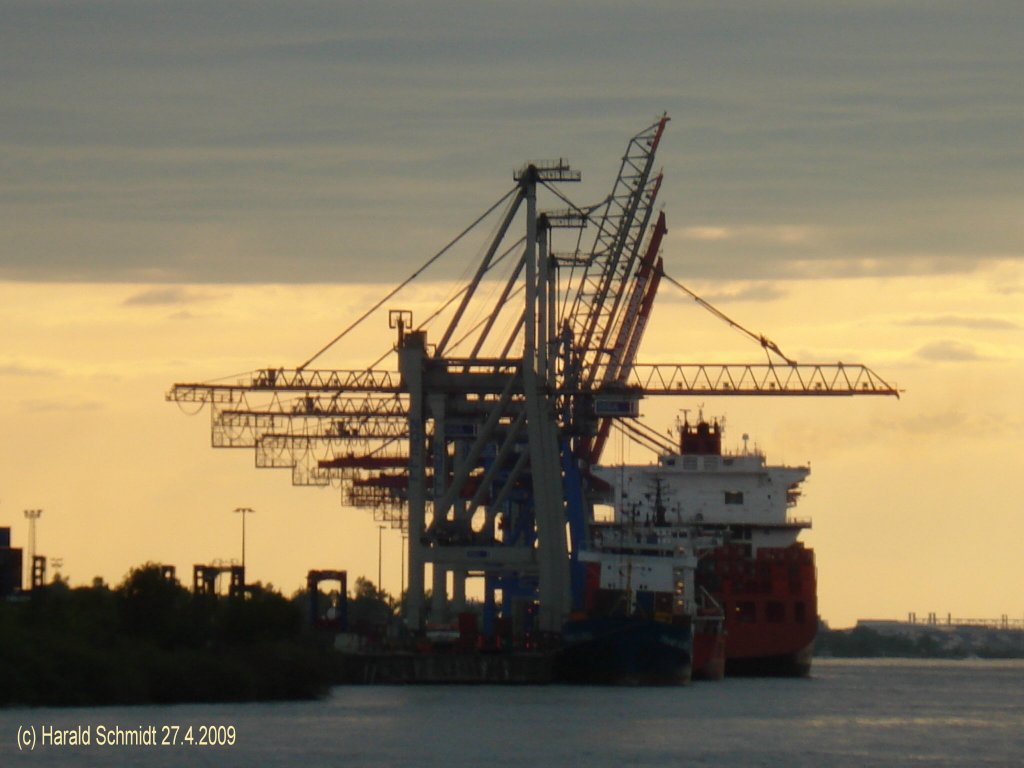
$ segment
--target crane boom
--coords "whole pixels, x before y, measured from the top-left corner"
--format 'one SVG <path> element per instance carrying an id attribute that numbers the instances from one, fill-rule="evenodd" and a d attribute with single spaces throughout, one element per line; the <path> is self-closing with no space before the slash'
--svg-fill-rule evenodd
<path id="1" fill-rule="evenodd" d="M 789 365 L 736 363 L 732 364 L 634 364 L 625 386 L 647 396 L 668 395 L 733 395 L 778 396 L 783 395 L 828 396 L 878 395 L 899 397 L 900 391 L 866 366 L 839 362 L 832 364 L 809 363 Z"/>
<path id="2" fill-rule="evenodd" d="M 165 397 L 169 401 L 183 403 L 218 404 L 235 402 L 247 392 L 273 391 L 344 393 L 348 392 L 401 393 L 401 376 L 397 371 L 360 369 L 354 370 L 268 368 L 251 372 L 234 384 L 208 383 L 175 383 Z"/>

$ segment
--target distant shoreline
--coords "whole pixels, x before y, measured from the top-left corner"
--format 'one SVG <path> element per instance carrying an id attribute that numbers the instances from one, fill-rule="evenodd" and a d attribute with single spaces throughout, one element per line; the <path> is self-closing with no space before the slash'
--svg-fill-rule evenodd
<path id="1" fill-rule="evenodd" d="M 925 624 L 899 626 L 894 621 L 894 627 L 885 631 L 862 626 L 846 629 L 819 628 L 814 654 L 816 658 L 906 658 L 931 659 L 1024 659 L 1024 631 L 1017 629 L 997 629 L 978 627 L 949 627 L 944 625 L 934 626 Z"/>

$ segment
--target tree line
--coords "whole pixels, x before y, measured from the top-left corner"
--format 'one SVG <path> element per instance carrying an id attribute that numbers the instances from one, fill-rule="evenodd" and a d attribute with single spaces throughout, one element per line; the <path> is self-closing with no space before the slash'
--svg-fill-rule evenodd
<path id="1" fill-rule="evenodd" d="M 331 645 L 332 637 L 315 632 L 310 624 L 311 602 L 305 591 L 286 598 L 271 587 L 249 586 L 243 599 L 192 593 L 175 580 L 165 578 L 158 565 L 150 563 L 132 569 L 115 588 L 98 581 L 91 586 L 73 588 L 59 581 L 17 600 L 0 602 L 0 705 L 84 705 L 290 699 L 318 697 L 340 679 L 341 661 Z M 349 604 L 349 618 L 364 625 L 385 621 L 397 611 L 397 601 L 362 578 Z"/>

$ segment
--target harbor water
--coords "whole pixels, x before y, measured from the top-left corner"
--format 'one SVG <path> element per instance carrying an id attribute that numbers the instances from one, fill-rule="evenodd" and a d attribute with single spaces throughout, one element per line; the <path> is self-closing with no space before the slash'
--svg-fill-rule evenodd
<path id="1" fill-rule="evenodd" d="M 408 686 L 338 687 L 323 701 L 286 703 L 0 710 L 0 766 L 331 766 L 414 767 L 586 766 L 590 768 L 633 766 L 1015 766 L 1024 765 L 1024 661 L 818 660 L 810 679 L 734 679 L 679 688 L 635 688 Z M 50 739 L 89 733 L 90 745 L 40 745 L 44 727 L 49 727 Z M 138 739 L 148 731 L 166 744 L 97 744 L 98 738 Z M 208 740 L 233 744 L 199 745 L 200 732 Z M 183 741 L 190 728 L 192 743 Z"/>

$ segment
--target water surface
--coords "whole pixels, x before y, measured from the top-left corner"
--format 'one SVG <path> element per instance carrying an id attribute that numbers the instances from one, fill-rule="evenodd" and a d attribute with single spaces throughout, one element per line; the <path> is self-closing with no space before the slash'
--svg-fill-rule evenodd
<path id="1" fill-rule="evenodd" d="M 478 768 L 581 765 L 590 768 L 620 768 L 624 766 L 1019 766 L 1024 765 L 1024 662 L 873 660 L 816 660 L 811 680 L 734 679 L 679 688 L 471 687 L 340 687 L 324 701 L 293 703 L 0 710 L 0 765 L 67 766 L 338 766 Z M 36 747 L 33 752 L 18 752 L 18 727 L 48 725 L 66 728 L 89 726 L 94 735 L 99 725 L 128 728 L 155 725 L 159 733 L 178 725 L 179 741 L 189 726 L 235 726 L 235 746 Z"/>

